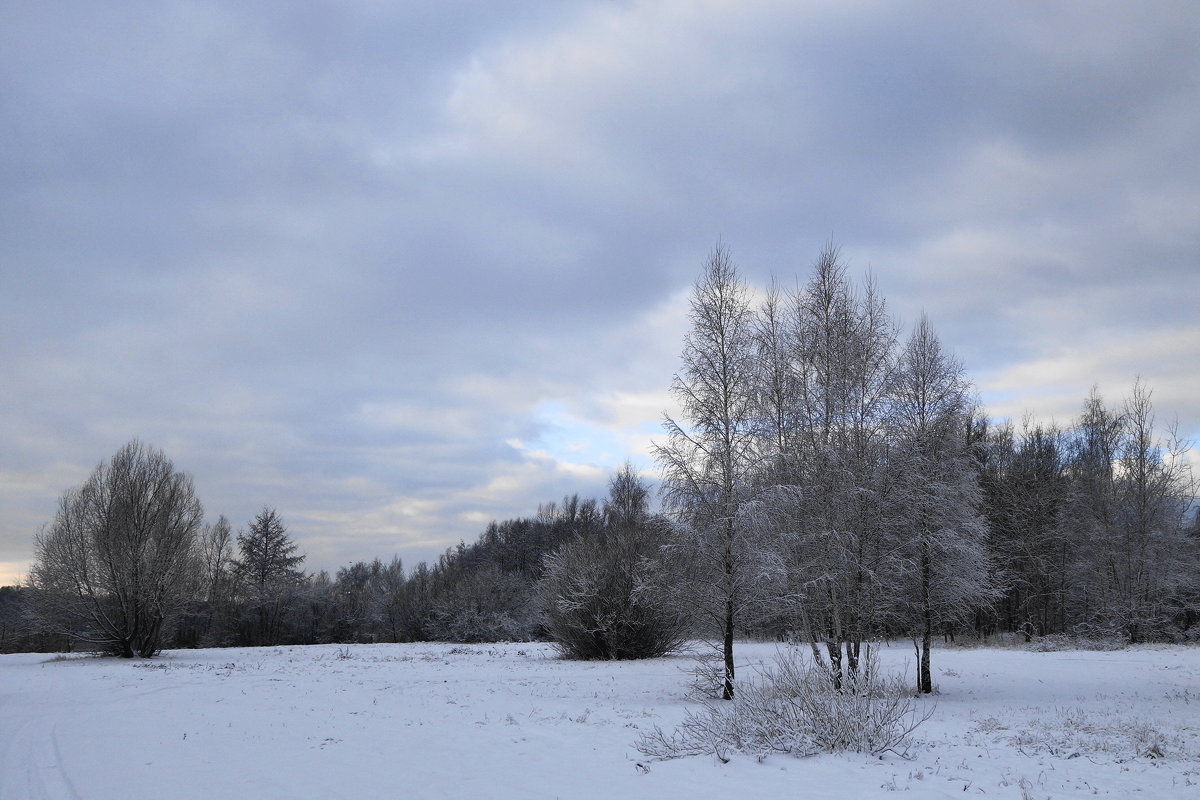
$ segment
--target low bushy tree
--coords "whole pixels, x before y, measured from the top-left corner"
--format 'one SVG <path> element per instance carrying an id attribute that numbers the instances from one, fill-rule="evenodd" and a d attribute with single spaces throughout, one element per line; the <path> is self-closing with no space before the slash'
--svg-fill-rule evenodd
<path id="1" fill-rule="evenodd" d="M 686 621 L 673 604 L 663 602 L 663 574 L 660 545 L 666 522 L 647 513 L 648 489 L 628 464 L 610 480 L 610 498 L 605 502 L 604 525 L 595 535 L 578 537 L 547 558 L 540 590 L 547 633 L 567 657 L 579 659 L 629 659 L 661 656 L 679 647 L 686 633 Z"/>
<path id="2" fill-rule="evenodd" d="M 185 602 L 196 593 L 199 571 L 197 537 L 204 515 L 189 475 L 178 471 L 161 451 L 134 440 L 119 450 L 107 463 L 100 464 L 82 485 L 63 494 L 55 520 L 35 537 L 35 559 L 28 578 L 31 606 L 41 625 L 97 648 L 124 657 L 156 655 Z"/>

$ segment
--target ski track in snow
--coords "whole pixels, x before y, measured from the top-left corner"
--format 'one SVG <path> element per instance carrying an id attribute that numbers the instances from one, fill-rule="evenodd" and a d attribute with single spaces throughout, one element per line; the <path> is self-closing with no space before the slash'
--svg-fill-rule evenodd
<path id="1" fill-rule="evenodd" d="M 946 797 L 1200 797 L 1200 648 L 1150 647 L 1111 652 L 1036 653 L 1004 649 L 938 650 L 934 658 L 936 707 L 906 759 L 899 756 L 823 755 L 805 759 L 737 754 L 727 765 L 705 756 L 649 764 L 634 747 L 640 731 L 673 727 L 694 702 L 684 697 L 692 658 L 684 656 L 637 662 L 567 662 L 542 644 L 408 644 L 171 651 L 156 659 L 132 661 L 76 656 L 61 660 L 30 654 L 0 656 L 0 800 L 98 800 L 161 797 L 183 800 L 368 797 L 705 798 L 802 796 L 806 798 Z M 775 655 L 776 645 L 753 643 L 736 648 L 743 673 Z M 880 649 L 884 667 L 913 674 L 911 648 L 899 645 Z"/>

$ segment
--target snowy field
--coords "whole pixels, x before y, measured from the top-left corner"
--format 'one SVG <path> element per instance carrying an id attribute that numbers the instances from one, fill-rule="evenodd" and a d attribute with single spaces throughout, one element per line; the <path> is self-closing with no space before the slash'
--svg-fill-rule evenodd
<path id="1" fill-rule="evenodd" d="M 548 646 L 535 644 L 475 645 L 411 644 L 174 651 L 149 661 L 37 655 L 0 655 L 0 796 L 3 800 L 154 798 L 209 800 L 221 798 L 723 798 L 787 797 L 852 799 L 882 797 L 944 798 L 1200 797 L 1200 648 L 1158 647 L 1109 652 L 1031 652 L 993 649 L 936 651 L 934 716 L 918 730 L 909 758 L 824 755 L 808 758 L 735 756 L 727 765 L 707 756 L 647 764 L 635 747 L 640 730 L 676 724 L 691 701 L 685 697 L 689 657 L 626 663 L 580 663 L 558 660 Z M 881 652 L 884 666 L 913 674 L 911 649 L 896 645 Z M 772 658 L 775 645 L 749 643 L 738 647 L 740 665 Z"/>

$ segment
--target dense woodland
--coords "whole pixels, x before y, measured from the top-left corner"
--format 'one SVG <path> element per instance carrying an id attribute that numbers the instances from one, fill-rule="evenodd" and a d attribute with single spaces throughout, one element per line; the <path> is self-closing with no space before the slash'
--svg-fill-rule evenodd
<path id="1" fill-rule="evenodd" d="M 490 523 L 476 541 L 448 549 L 434 564 L 363 560 L 330 573 L 309 572 L 280 512 L 268 507 L 238 531 L 223 517 L 206 524 L 188 478 L 158 451 L 133 441 L 62 500 L 58 514 L 37 537 L 34 566 L 25 586 L 0 588 L 0 652 L 94 647 L 123 655 L 152 655 L 161 648 L 354 642 L 483 641 L 552 638 L 579 657 L 626 657 L 664 652 L 688 636 L 708 637 L 722 647 L 726 694 L 732 694 L 734 637 L 771 636 L 804 642 L 836 674 L 855 672 L 865 644 L 884 638 L 910 637 L 921 654 L 925 681 L 934 638 L 1055 635 L 1123 641 L 1193 641 L 1200 638 L 1200 520 L 1184 442 L 1155 418 L 1150 388 L 1137 381 L 1117 403 L 1093 390 L 1070 423 L 993 421 L 977 403 L 966 373 L 923 318 L 904 335 L 870 281 L 854 283 L 832 247 L 821 254 L 807 283 L 792 291 L 752 291 L 718 247 L 696 284 L 680 369 L 671 383 L 682 417 L 668 420 L 659 448 L 661 512 L 655 513 L 652 486 L 627 466 L 613 477 L 607 498 L 568 497 L 541 505 L 533 516 Z"/>

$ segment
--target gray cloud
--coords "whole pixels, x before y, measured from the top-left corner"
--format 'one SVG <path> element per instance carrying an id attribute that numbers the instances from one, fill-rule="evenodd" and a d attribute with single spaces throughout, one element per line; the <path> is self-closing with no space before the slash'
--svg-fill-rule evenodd
<path id="1" fill-rule="evenodd" d="M 996 413 L 1070 416 L 1094 381 L 1115 401 L 1139 372 L 1154 386 L 1161 410 L 1197 432 L 1200 337 L 1187 299 L 1200 295 L 1200 165 L 1193 152 L 1200 125 L 1200 15 L 1190 3 L 1053 5 L 840 3 L 383 3 L 302 3 L 27 6 L 7 12 L 0 39 L 0 317 L 8 334 L 1 344 L 0 578 L 29 559 L 32 532 L 52 515 L 56 496 L 134 434 L 163 448 L 194 476 L 209 510 L 243 523 L 265 502 L 277 506 L 320 568 L 394 552 L 425 559 L 497 516 L 525 514 L 566 491 L 600 492 L 606 472 L 630 454 L 642 465 L 678 354 L 687 287 L 712 243 L 721 236 L 752 281 L 803 276 L 820 245 L 832 235 L 856 270 L 872 269 L 895 311 L 909 322 L 925 309 L 971 370 Z"/>

